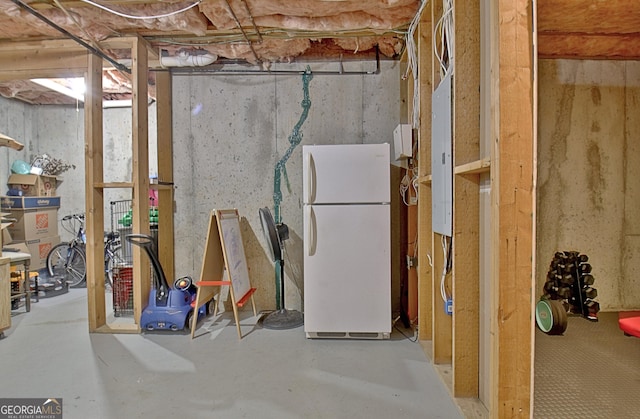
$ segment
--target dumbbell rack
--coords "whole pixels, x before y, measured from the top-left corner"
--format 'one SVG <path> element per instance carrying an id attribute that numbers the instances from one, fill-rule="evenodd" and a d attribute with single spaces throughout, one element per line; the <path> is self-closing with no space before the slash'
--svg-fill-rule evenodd
<path id="1" fill-rule="evenodd" d="M 547 298 L 555 300 L 561 300 L 566 309 L 572 313 L 579 314 L 592 321 L 598 321 L 599 303 L 594 300 L 597 296 L 597 290 L 592 287 L 595 280 L 591 273 L 592 269 L 588 256 L 575 251 L 565 251 L 561 252 L 556 252 L 551 263 L 550 267 L 544 287 L 544 293 Z"/>

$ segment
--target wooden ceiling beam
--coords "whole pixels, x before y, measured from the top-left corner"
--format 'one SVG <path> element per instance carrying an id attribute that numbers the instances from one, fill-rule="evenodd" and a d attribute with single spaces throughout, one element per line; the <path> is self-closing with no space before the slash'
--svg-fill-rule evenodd
<path id="1" fill-rule="evenodd" d="M 0 51 L 0 80 L 20 80 L 33 78 L 70 77 L 75 77 L 82 76 L 86 70 L 87 62 L 87 50 L 16 50 L 14 51 Z"/>
<path id="2" fill-rule="evenodd" d="M 636 60 L 640 59 L 640 36 L 636 35 L 609 35 L 587 34 L 563 33 L 552 33 L 538 32 L 538 58 L 571 59 L 597 59 L 620 60 Z"/>
<path id="3" fill-rule="evenodd" d="M 82 77 L 86 69 L 86 58 L 88 51 L 85 47 L 70 39 L 55 39 L 49 40 L 14 42 L 15 41 L 0 42 L 0 80 L 5 81 L 40 77 L 44 78 L 57 77 Z M 139 42 L 139 36 L 124 37 L 108 39 L 100 43 L 102 49 L 114 49 L 131 50 L 135 42 Z M 159 67 L 159 49 L 151 46 L 147 41 L 140 40 L 147 45 L 148 57 L 149 62 L 155 67 Z M 105 69 L 113 69 L 113 64 L 105 61 L 103 65 Z"/>
<path id="4" fill-rule="evenodd" d="M 640 2 L 636 0 L 537 0 L 538 58 L 599 59 L 637 60 L 640 56 Z"/>
<path id="5" fill-rule="evenodd" d="M 540 32 L 555 32 L 605 34 L 624 34 L 637 33 L 640 29 L 640 2 L 632 0 L 537 0 L 537 27 Z"/>
<path id="6" fill-rule="evenodd" d="M 50 40 L 15 41 L 8 41 L 0 42 L 0 53 L 3 51 L 30 50 L 43 50 L 82 51 L 86 51 L 85 48 L 76 42 L 70 39 L 52 39 Z"/>

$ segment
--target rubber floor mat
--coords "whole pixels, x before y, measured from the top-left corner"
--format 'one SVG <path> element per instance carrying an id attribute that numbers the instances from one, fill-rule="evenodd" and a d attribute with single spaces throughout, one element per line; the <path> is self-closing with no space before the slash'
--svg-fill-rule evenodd
<path id="1" fill-rule="evenodd" d="M 534 418 L 551 418 L 555 419 L 570 418 L 601 418 L 605 419 L 638 417 L 640 410 L 640 338 L 625 336 L 618 326 L 618 314 L 614 312 L 599 312 L 599 322 L 591 322 L 583 317 L 569 314 L 567 329 L 562 336 L 547 335 L 536 328 L 535 341 Z"/>

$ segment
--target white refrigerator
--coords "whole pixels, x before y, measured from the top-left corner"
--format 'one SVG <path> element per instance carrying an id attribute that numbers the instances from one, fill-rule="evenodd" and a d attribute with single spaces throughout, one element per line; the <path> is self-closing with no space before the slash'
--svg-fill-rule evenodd
<path id="1" fill-rule="evenodd" d="M 303 146 L 304 254 L 304 330 L 308 338 L 358 338 L 389 339 L 392 325 L 391 310 L 390 211 L 390 157 L 389 144 L 330 145 Z"/>

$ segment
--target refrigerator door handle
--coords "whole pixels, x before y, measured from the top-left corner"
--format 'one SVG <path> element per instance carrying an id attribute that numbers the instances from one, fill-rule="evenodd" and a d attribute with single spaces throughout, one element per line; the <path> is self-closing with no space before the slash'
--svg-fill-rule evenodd
<path id="1" fill-rule="evenodd" d="M 315 198 L 315 191 L 316 179 L 315 166 L 311 151 L 306 154 L 307 180 L 307 191 L 306 202 L 310 203 L 314 202 Z"/>
<path id="2" fill-rule="evenodd" d="M 307 206 L 308 233 L 307 248 L 308 256 L 312 256 L 315 252 L 316 248 L 316 238 L 315 231 L 316 227 L 315 213 L 312 206 Z"/>

